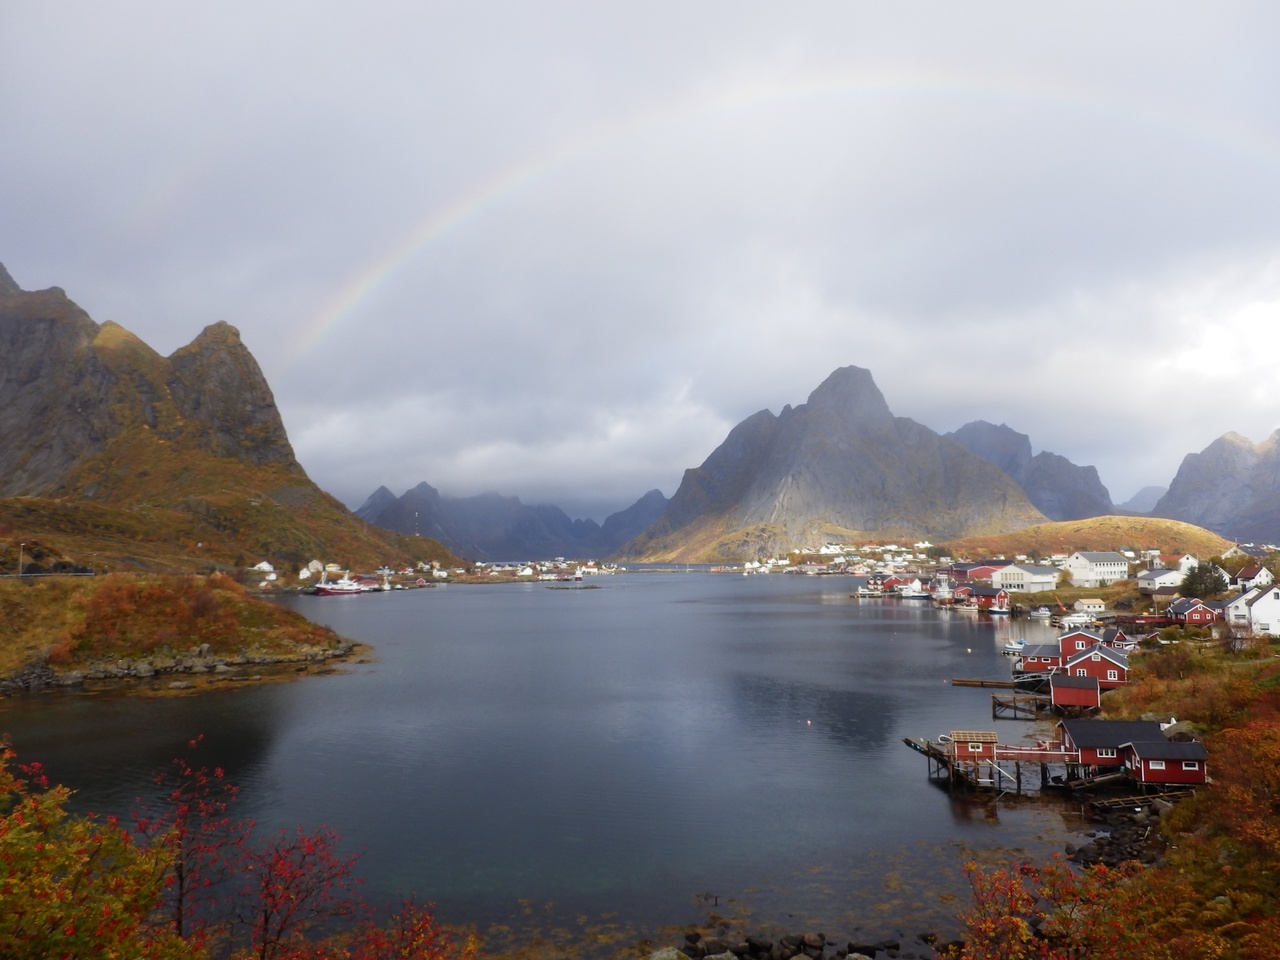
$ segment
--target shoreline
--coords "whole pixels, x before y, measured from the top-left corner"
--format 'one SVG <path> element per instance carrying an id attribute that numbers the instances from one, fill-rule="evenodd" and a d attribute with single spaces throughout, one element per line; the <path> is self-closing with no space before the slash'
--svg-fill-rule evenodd
<path id="1" fill-rule="evenodd" d="M 331 647 L 304 646 L 294 653 L 270 654 L 242 652 L 233 656 L 216 656 L 205 651 L 182 657 L 123 658 L 107 661 L 95 661 L 65 670 L 56 670 L 45 661 L 30 663 L 0 680 L 0 699 L 19 696 L 62 692 L 90 694 L 115 693 L 142 696 L 188 695 L 248 683 L 283 682 L 307 677 L 340 673 L 342 664 L 372 662 L 372 650 L 368 645 L 341 638 Z"/>

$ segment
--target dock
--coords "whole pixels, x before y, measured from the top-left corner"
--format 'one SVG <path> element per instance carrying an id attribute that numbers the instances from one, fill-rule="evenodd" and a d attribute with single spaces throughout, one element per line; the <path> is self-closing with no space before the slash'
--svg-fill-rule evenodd
<path id="1" fill-rule="evenodd" d="M 996 688 L 1015 689 L 1017 684 L 1012 680 L 980 679 L 954 678 L 950 682 L 952 686 L 974 687 L 987 687 Z"/>
<path id="2" fill-rule="evenodd" d="M 992 719 L 1027 719 L 1034 720 L 1054 712 L 1054 707 L 1051 697 L 1043 694 L 1027 693 L 1019 693 L 1010 695 L 992 694 Z"/>

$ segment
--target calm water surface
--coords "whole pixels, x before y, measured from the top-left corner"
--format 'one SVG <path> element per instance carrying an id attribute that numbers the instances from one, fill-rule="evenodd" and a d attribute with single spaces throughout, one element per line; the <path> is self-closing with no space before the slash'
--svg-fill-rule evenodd
<path id="1" fill-rule="evenodd" d="M 999 859 L 1060 849 L 1077 823 L 1059 806 L 956 801 L 926 780 L 926 760 L 903 746 L 902 737 L 995 726 L 1006 741 L 1032 735 L 1032 724 L 990 719 L 990 690 L 949 686 L 950 677 L 1008 677 L 1009 662 L 999 651 L 1009 635 L 1037 637 L 1048 628 L 939 611 L 911 602 L 857 601 L 843 578 L 635 573 L 597 579 L 597 589 L 553 589 L 546 584 L 458 585 L 351 598 L 294 597 L 285 602 L 316 621 L 373 646 L 377 659 L 340 675 L 171 699 L 54 696 L 0 702 L 0 721 L 24 759 L 42 759 L 55 778 L 77 788 L 83 807 L 124 812 L 189 737 L 204 733 L 204 761 L 223 765 L 242 787 L 242 812 L 267 826 L 330 824 L 357 851 L 374 901 L 413 891 L 449 919 L 488 925 L 529 914 L 528 901 L 567 916 L 611 916 L 640 928 L 694 921 L 718 896 L 720 910 L 751 911 L 753 922 L 888 934 L 905 923 L 945 928 L 964 890 L 959 865 L 975 850 Z"/>

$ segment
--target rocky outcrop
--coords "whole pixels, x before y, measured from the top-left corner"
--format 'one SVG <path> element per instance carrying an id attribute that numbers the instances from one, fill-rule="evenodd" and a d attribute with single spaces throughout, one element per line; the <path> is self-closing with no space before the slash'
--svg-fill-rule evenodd
<path id="1" fill-rule="evenodd" d="M 1151 510 L 1153 515 L 1192 523 L 1239 542 L 1251 541 L 1280 542 L 1280 429 L 1257 445 L 1237 433 L 1226 433 L 1200 452 L 1186 455 L 1168 491 Z"/>
<path id="2" fill-rule="evenodd" d="M 166 449 L 282 465 L 300 472 L 269 386 L 235 328 L 225 323 L 214 324 L 166 360 L 116 323 L 97 324 L 59 288 L 24 292 L 0 266 L 0 466 L 0 496 L 75 494 L 110 500 L 113 487 L 79 471 L 95 458 L 110 459 L 111 448 L 148 439 L 164 443 Z"/>
<path id="3" fill-rule="evenodd" d="M 741 422 L 699 468 L 688 470 L 659 521 L 621 551 L 625 557 L 670 560 L 741 559 L 777 553 L 835 538 L 915 535 L 939 539 L 1016 529 L 1045 520 L 1018 486 L 1002 471 L 957 443 L 907 418 L 894 417 L 868 370 L 849 366 L 835 371 L 800 407 L 786 407 L 778 416 L 764 409 Z"/>
<path id="4" fill-rule="evenodd" d="M 1002 470 L 1022 488 L 1033 505 L 1050 520 L 1059 521 L 1082 519 L 1111 514 L 1114 509 L 1110 496 L 1093 466 L 1079 466 L 1062 456 L 1045 451 L 1033 456 L 1029 437 L 1003 424 L 997 426 L 985 421 L 973 421 L 948 435 L 972 452 Z"/>

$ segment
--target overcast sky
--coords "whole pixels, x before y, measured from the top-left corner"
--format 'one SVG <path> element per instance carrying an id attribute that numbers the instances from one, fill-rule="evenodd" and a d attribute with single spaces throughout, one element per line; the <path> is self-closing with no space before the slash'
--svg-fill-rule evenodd
<path id="1" fill-rule="evenodd" d="M 0 260 L 25 290 L 59 285 L 98 321 L 117 320 L 166 356 L 218 319 L 236 325 L 270 381 L 299 459 L 315 481 L 354 508 L 381 484 L 398 494 L 424 480 L 453 497 L 493 491 L 600 519 L 656 487 L 669 496 L 745 416 L 801 402 L 835 367 L 868 367 L 893 411 L 944 433 L 977 418 L 1010 425 L 1042 448 L 1096 467 L 1116 502 L 1172 479 L 1183 457 L 1231 430 L 1260 442 L 1280 426 L 1280 9 L 1275 3 L 899 3 L 721 0 L 613 3 L 53 0 L 3 5 L 0 26 Z"/>

